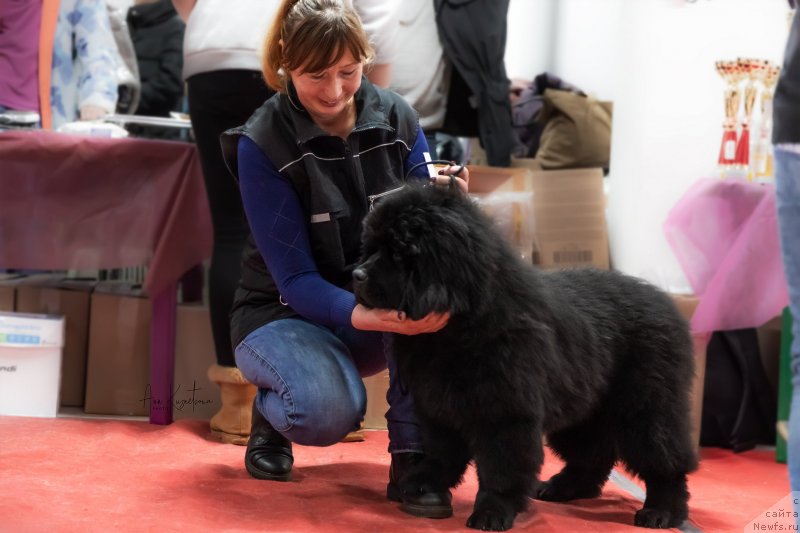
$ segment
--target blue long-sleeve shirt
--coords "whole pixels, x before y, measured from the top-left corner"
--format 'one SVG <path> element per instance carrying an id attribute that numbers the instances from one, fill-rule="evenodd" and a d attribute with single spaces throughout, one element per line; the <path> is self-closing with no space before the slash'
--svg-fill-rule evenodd
<path id="1" fill-rule="evenodd" d="M 239 183 L 245 211 L 255 242 L 284 301 L 303 317 L 318 324 L 333 327 L 351 325 L 351 315 L 356 303 L 352 293 L 325 280 L 319 273 L 311 251 L 307 222 L 309 217 L 304 213 L 299 197 L 289 181 L 281 175 L 267 156 L 251 139 L 242 136 L 238 144 Z M 428 152 L 428 146 L 421 127 L 413 147 L 405 162 L 406 169 L 425 160 L 423 154 Z M 428 178 L 427 166 L 420 166 L 411 174 L 416 177 Z"/>

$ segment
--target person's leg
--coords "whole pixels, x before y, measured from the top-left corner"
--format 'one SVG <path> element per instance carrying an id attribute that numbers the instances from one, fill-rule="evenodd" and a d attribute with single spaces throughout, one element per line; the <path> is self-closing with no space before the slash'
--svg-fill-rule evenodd
<path id="1" fill-rule="evenodd" d="M 392 347 L 392 334 L 383 334 L 383 340 L 384 352 L 389 371 L 390 380 L 387 395 L 387 401 L 389 408 L 386 414 L 389 437 L 389 452 L 394 454 L 407 452 L 422 453 L 424 449 L 418 423 L 415 415 L 413 400 L 409 391 L 400 378 Z"/>
<path id="2" fill-rule="evenodd" d="M 237 365 L 245 377 L 257 386 L 256 407 L 270 425 L 289 440 L 303 445 L 326 446 L 334 444 L 350 431 L 357 428 L 366 410 L 366 393 L 357 369 L 346 344 L 329 329 L 298 319 L 284 319 L 267 324 L 248 335 L 235 349 Z"/>
<path id="3" fill-rule="evenodd" d="M 776 204 L 782 254 L 788 289 L 793 324 L 792 331 L 794 337 L 791 347 L 791 360 L 793 393 L 790 411 L 788 453 L 788 465 L 791 491 L 800 491 L 800 153 L 775 147 Z"/>
<path id="4" fill-rule="evenodd" d="M 353 359 L 362 376 L 367 376 L 388 367 L 389 371 L 390 381 L 387 397 L 389 408 L 386 414 L 389 437 L 389 451 L 392 456 L 387 487 L 387 498 L 400 503 L 403 510 L 413 515 L 434 518 L 444 518 L 452 515 L 451 495 L 449 490 L 438 490 L 426 486 L 424 490 L 406 494 L 401 488 L 401 481 L 415 469 L 424 458 L 424 447 L 420 428 L 415 412 L 413 400 L 407 388 L 399 377 L 392 347 L 393 336 L 387 333 L 365 332 L 349 328 L 342 328 L 336 333 L 347 344 L 353 355 Z"/>
<path id="5" fill-rule="evenodd" d="M 221 408 L 210 421 L 211 435 L 221 441 L 241 445 L 246 445 L 250 432 L 252 400 L 256 388 L 247 382 L 236 368 L 230 336 L 230 311 L 240 275 L 241 254 L 249 231 L 236 182 L 227 170 L 222 155 L 219 138 L 221 133 L 230 128 L 243 124 L 271 93 L 264 83 L 259 71 L 226 70 L 199 74 L 188 79 L 188 101 L 193 131 L 204 178 L 213 226 L 213 248 L 208 276 L 209 312 L 217 364 L 208 369 L 209 378 L 220 386 Z"/>
<path id="6" fill-rule="evenodd" d="M 229 315 L 240 274 L 241 253 L 249 232 L 237 184 L 225 165 L 220 146 L 220 136 L 225 130 L 244 124 L 249 117 L 272 93 L 265 84 L 259 72 L 242 70 L 227 70 L 198 74 L 187 79 L 189 108 L 195 140 L 203 172 L 212 221 L 214 242 L 208 280 L 210 314 L 217 361 L 220 366 L 233 367 L 235 363 L 230 336 L 230 322 Z"/>
<path id="7" fill-rule="evenodd" d="M 390 453 L 415 452 L 422 452 L 423 448 L 418 425 L 414 411 L 413 401 L 410 394 L 399 380 L 396 365 L 391 349 L 392 334 L 357 330 L 352 328 L 337 328 L 335 334 L 346 344 L 361 377 L 367 377 L 388 368 L 390 380 L 387 396 L 388 410 L 386 414 Z"/>

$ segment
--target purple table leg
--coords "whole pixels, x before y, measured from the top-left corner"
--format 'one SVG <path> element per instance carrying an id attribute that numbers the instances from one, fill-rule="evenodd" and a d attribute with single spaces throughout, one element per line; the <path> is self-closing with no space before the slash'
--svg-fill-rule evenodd
<path id="1" fill-rule="evenodd" d="M 172 392 L 174 377 L 174 370 L 177 292 L 176 283 L 172 283 L 161 292 L 152 296 L 152 315 L 150 345 L 151 349 L 150 364 L 151 399 L 149 421 L 153 424 L 166 425 L 172 423 L 172 407 L 173 403 Z"/>

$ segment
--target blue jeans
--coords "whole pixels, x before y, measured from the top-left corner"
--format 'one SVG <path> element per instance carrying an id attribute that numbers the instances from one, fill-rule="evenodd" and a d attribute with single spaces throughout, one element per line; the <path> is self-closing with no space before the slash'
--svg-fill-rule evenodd
<path id="1" fill-rule="evenodd" d="M 389 452 L 423 451 L 410 394 L 398 382 L 395 362 L 390 349 L 391 336 L 385 333 L 361 331 L 351 327 L 330 329 L 301 319 L 283 319 L 266 324 L 249 334 L 235 349 L 236 364 L 245 377 L 258 387 L 256 406 L 270 424 L 291 441 L 302 445 L 325 446 L 337 443 L 349 432 L 358 428 L 366 410 L 366 393 L 361 377 L 374 374 L 388 367 L 390 372 L 390 384 L 387 396 L 389 410 L 386 415 L 389 438 Z"/>
<path id="2" fill-rule="evenodd" d="M 791 313 L 793 317 L 791 355 L 791 361 L 793 392 L 790 410 L 788 451 L 787 456 L 791 490 L 800 492 L 800 153 L 775 147 L 776 204 L 783 261 L 787 282 Z"/>

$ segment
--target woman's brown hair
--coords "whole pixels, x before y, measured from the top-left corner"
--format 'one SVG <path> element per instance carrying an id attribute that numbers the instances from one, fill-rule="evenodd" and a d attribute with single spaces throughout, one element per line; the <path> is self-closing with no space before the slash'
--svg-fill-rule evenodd
<path id="1" fill-rule="evenodd" d="M 284 0 L 279 8 L 266 39 L 262 53 L 262 70 L 267 84 L 276 91 L 286 92 L 289 71 L 302 67 L 307 72 L 317 72 L 329 67 L 339 61 L 346 51 L 350 51 L 356 60 L 369 64 L 374 58 L 374 52 L 358 16 L 352 7 L 343 0 Z"/>

